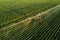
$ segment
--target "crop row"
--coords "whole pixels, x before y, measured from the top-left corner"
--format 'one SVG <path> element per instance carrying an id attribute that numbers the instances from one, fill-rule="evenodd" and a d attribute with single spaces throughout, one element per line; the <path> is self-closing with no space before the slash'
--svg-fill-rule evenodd
<path id="1" fill-rule="evenodd" d="M 47 12 L 48 13 L 48 15 L 50 15 L 50 16 L 47 16 L 45 14 L 42 14 L 45 15 L 44 17 L 44 20 L 48 20 L 48 21 L 44 21 L 43 23 L 40 23 L 38 22 L 39 21 L 34 19 L 34 20 L 32 20 L 30 23 L 28 23 L 29 21 L 26 21 L 20 24 L 15 26 L 17 26 L 7 27 L 6 29 L 0 29 L 0 38 L 1 40 L 59 40 L 60 38 L 59 38 L 60 34 L 59 34 L 59 30 L 60 30 L 60 20 L 59 17 L 60 17 L 60 11 L 59 10 L 60 10 L 60 8 L 56 8 L 56 11 L 55 10 Z M 57 16 L 50 15 L 50 14 L 53 14 Z M 52 21 L 49 21 L 49 19 L 51 17 L 51 19 L 50 20 Z M 44 23 L 47 23 L 47 24 L 44 24 Z M 53 16 L 53 18 L 51 16 Z M 57 9 L 58 9 L 58 12 Z M 57 12 L 57 15 L 56 15 Z M 45 18 L 46 17 L 46 19 Z M 55 9 L 55 8 L 54 8 Z M 51 20 L 52 19 L 52 20 Z"/>
<path id="2" fill-rule="evenodd" d="M 56 5 L 57 4 L 47 3 L 39 3 L 41 4 L 36 4 L 28 6 L 21 8 L 11 8 L 4 11 L 2 10 L 0 14 L 0 18 L 1 16 L 0 21 L 0 26 L 4 26 L 13 22 L 15 22 L 19 20 L 26 19 L 26 18 L 36 14 L 39 12 L 45 11 L 46 10 Z"/>

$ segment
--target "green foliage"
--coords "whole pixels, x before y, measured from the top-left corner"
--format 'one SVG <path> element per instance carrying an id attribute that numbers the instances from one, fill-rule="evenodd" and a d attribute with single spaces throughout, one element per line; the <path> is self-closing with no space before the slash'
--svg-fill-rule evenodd
<path id="1" fill-rule="evenodd" d="M 56 5 L 60 5 L 60 0 L 0 0 L 0 40 L 56 40 L 54 39 L 59 40 L 60 40 L 59 36 L 60 38 L 60 6 L 57 7 L 54 6 L 58 6 Z M 43 14 L 41 12 L 44 12 L 44 13 L 45 14 L 38 16 L 41 18 L 37 19 L 38 18 L 34 19 L 36 18 L 29 19 L 25 21 L 24 20 L 31 17 L 35 16 L 40 13 Z M 48 9 L 51 9 L 51 10 L 49 12 Z M 47 12 L 46 12 L 43 11 L 46 11 L 47 10 Z M 52 10 L 51 7 L 52 8 L 53 8 Z M 55 7 L 54 8 L 52 7 Z"/>
<path id="2" fill-rule="evenodd" d="M 12 27 L 5 27 L 1 29 L 0 30 L 0 39 L 3 40 L 46 40 L 44 39 L 49 40 L 56 40 L 54 39 L 59 40 L 60 39 L 59 36 L 60 36 L 59 32 L 60 28 L 59 30 L 60 26 L 60 18 L 59 20 L 60 14 L 60 6 L 58 6 L 54 8 L 49 11 L 45 12 L 41 17 L 42 17 L 41 19 L 37 20 L 33 18 L 34 19 L 31 19 L 30 23 L 29 20 L 27 20 L 17 25 L 12 26 L 10 25 Z M 41 23 L 39 22 L 42 21 Z M 41 12 L 41 14 L 42 14 L 42 13 Z M 43 16 L 43 15 L 44 15 L 45 16 Z M 46 18 L 45 19 L 45 17 L 46 17 Z M 49 20 L 49 18 L 50 18 L 50 19 Z M 46 21 L 47 20 L 49 21 Z"/>
<path id="3" fill-rule="evenodd" d="M 41 12 L 46 10 L 54 6 L 58 5 L 54 3 L 53 5 L 52 3 L 38 3 L 38 4 L 32 4 L 32 5 L 30 4 L 28 5 L 27 4 L 21 7 L 21 6 L 17 6 L 16 5 L 12 7 L 12 6 L 10 7 L 10 6 L 7 6 L 8 7 L 4 6 L 0 9 L 1 11 L 0 11 L 0 16 L 1 18 L 0 18 L 0 26 L 6 25 L 12 22 L 15 22 L 19 20 L 23 20 L 23 19 L 26 19 L 27 17 L 31 17 L 33 15 L 37 14 L 38 12 Z M 5 7 L 6 7 L 6 8 Z M 4 10 L 5 9 L 5 10 Z"/>

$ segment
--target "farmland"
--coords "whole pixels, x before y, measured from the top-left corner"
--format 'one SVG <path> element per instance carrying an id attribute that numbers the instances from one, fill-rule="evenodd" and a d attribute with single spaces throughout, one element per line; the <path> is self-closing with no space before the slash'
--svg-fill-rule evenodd
<path id="1" fill-rule="evenodd" d="M 11 1 L 13 0 L 6 1 L 8 0 L 1 0 L 0 3 L 0 40 L 60 40 L 60 5 L 59 1 L 53 1 L 55 0 L 51 1 L 53 2 L 45 0 L 43 1 L 39 0 L 41 1 L 37 0 L 28 0 L 30 1 L 26 0 L 22 1 L 22 0 L 21 1 L 17 0 L 18 1 L 15 0 Z"/>

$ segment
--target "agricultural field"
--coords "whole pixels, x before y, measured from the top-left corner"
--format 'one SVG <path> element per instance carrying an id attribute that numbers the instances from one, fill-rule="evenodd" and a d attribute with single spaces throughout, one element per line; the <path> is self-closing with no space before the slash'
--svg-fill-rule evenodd
<path id="1" fill-rule="evenodd" d="M 38 0 L 0 0 L 0 40 L 60 40 L 60 1 L 59 0 L 53 1 L 55 0 L 48 0 L 50 1 L 46 0 L 42 0 L 44 1 Z"/>

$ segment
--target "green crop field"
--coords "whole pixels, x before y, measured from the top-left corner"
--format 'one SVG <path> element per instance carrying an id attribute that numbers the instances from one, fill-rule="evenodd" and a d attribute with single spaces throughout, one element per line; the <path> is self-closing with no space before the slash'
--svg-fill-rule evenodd
<path id="1" fill-rule="evenodd" d="M 60 0 L 0 0 L 0 40 L 60 40 Z"/>

